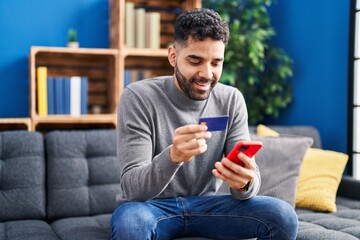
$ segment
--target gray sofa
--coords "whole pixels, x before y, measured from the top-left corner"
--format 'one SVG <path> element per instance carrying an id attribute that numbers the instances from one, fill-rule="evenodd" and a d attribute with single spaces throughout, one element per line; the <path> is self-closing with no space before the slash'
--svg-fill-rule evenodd
<path id="1" fill-rule="evenodd" d="M 116 155 L 116 130 L 85 130 L 83 131 L 53 131 L 44 136 L 37 132 L 13 131 L 0 132 L 0 240 L 23 240 L 94 239 L 111 239 L 111 232 L 109 223 L 112 211 L 116 207 L 115 196 L 120 189 L 119 168 Z M 297 239 L 360 239 L 360 183 L 350 177 L 343 177 L 337 196 L 337 213 L 323 213 L 302 209 L 296 209 L 300 223 L 300 227 Z M 277 131 L 288 134 L 295 134 L 312 137 L 316 147 L 321 147 L 321 141 L 317 131 L 311 127 L 274 127 Z"/>

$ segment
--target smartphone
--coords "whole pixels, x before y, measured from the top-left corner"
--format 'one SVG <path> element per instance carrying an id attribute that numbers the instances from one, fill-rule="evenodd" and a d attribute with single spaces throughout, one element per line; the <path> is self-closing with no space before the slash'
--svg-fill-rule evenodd
<path id="1" fill-rule="evenodd" d="M 258 141 L 239 141 L 230 152 L 226 157 L 228 159 L 234 162 L 243 166 L 244 165 L 238 157 L 238 154 L 241 152 L 245 154 L 247 156 L 251 158 L 252 157 L 260 150 L 262 146 L 262 142 Z"/>

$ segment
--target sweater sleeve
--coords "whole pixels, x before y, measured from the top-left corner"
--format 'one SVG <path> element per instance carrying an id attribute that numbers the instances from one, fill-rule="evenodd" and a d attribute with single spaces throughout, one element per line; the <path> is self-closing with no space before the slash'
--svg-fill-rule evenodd
<path id="1" fill-rule="evenodd" d="M 128 88 L 123 91 L 118 109 L 117 146 L 118 157 L 120 164 L 121 191 L 117 200 L 121 202 L 125 200 L 132 201 L 145 201 L 156 197 L 162 192 L 171 181 L 182 164 L 175 164 L 170 160 L 169 150 L 170 146 L 155 156 L 153 156 L 155 147 L 152 138 L 152 124 L 150 119 L 150 115 L 144 102 Z"/>

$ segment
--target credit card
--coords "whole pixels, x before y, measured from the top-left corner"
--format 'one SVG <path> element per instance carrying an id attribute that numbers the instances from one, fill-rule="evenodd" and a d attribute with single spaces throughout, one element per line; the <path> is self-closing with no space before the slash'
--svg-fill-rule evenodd
<path id="1" fill-rule="evenodd" d="M 224 116 L 208 117 L 200 118 L 199 123 L 199 124 L 203 124 L 208 126 L 208 131 L 223 131 L 226 129 L 229 116 L 227 115 L 222 115 Z"/>

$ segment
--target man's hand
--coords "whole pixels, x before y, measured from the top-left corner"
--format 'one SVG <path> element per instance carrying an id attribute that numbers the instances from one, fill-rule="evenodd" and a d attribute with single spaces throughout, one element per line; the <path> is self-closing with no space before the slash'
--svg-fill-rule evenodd
<path id="1" fill-rule="evenodd" d="M 188 162 L 195 156 L 204 153 L 207 149 L 206 139 L 208 139 L 211 137 L 211 133 L 207 131 L 207 125 L 201 125 L 191 124 L 193 125 L 188 125 L 180 127 L 175 130 L 173 139 L 173 143 L 170 149 L 170 156 L 171 160 L 175 163 Z"/>
<path id="2" fill-rule="evenodd" d="M 248 182 L 254 178 L 254 172 L 256 168 L 252 158 L 247 157 L 244 153 L 239 153 L 238 156 L 240 160 L 244 163 L 244 166 L 235 163 L 224 157 L 221 162 L 215 162 L 215 168 L 212 172 L 214 176 L 224 181 L 233 189 L 240 189 L 244 187 Z"/>

